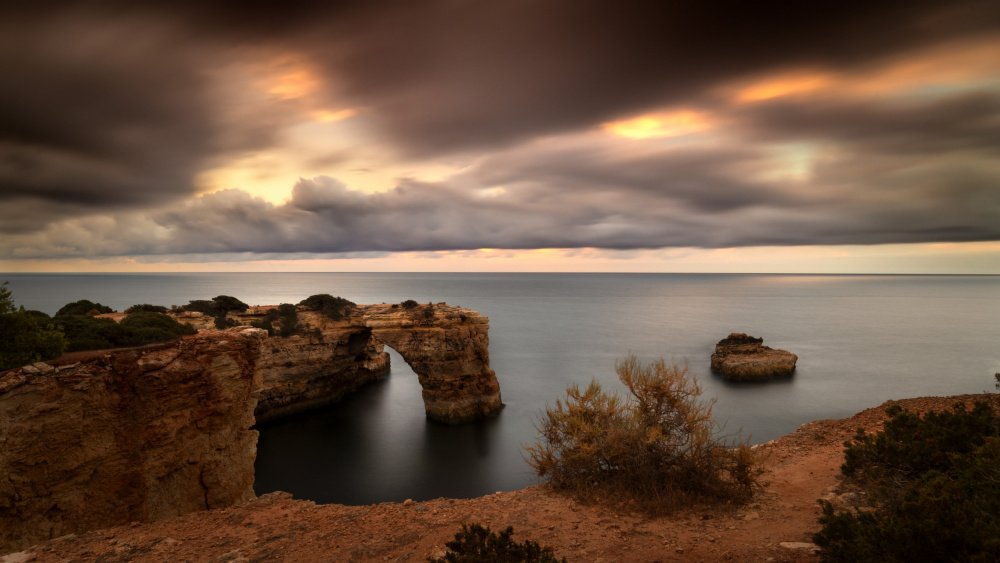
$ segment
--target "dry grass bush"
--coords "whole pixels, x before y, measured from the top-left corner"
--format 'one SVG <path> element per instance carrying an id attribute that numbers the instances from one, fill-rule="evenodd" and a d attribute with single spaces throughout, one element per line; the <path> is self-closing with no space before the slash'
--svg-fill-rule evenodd
<path id="1" fill-rule="evenodd" d="M 692 503 L 726 501 L 740 503 L 748 501 L 759 488 L 763 470 L 763 460 L 758 452 L 750 448 L 747 440 L 721 434 L 722 427 L 712 417 L 713 400 L 701 402 L 701 387 L 687 367 L 669 366 L 661 359 L 646 366 L 631 356 L 615 365 L 618 376 L 631 393 L 626 399 L 604 391 L 596 381 L 583 390 L 575 385 L 568 388 L 565 402 L 558 400 L 537 426 L 542 438 L 527 450 L 529 464 L 554 487 L 571 492 L 584 500 L 616 499 L 652 514 L 663 514 Z"/>

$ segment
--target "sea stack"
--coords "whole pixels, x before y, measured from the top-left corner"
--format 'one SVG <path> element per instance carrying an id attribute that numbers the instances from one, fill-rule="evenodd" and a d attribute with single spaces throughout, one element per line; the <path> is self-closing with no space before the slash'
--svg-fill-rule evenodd
<path id="1" fill-rule="evenodd" d="M 756 338 L 743 333 L 732 333 L 716 345 L 715 352 L 711 357 L 711 369 L 721 374 L 727 379 L 733 381 L 760 381 L 789 376 L 793 373 L 798 356 L 785 350 L 778 350 L 762 345 L 763 338 Z"/>

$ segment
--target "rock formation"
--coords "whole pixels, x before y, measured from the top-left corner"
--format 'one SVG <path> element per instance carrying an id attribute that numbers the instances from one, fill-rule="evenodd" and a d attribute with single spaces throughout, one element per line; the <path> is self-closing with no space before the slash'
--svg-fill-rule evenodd
<path id="1" fill-rule="evenodd" d="M 287 337 L 272 337 L 261 359 L 262 380 L 257 411 L 258 421 L 266 421 L 334 402 L 358 386 L 383 376 L 388 368 L 388 355 L 384 353 L 383 344 L 397 351 L 417 375 L 422 387 L 426 416 L 433 420 L 446 423 L 461 423 L 497 414 L 503 406 L 495 373 L 489 368 L 488 335 L 489 319 L 472 310 L 438 304 L 407 309 L 398 305 L 359 305 L 344 319 L 334 321 L 317 312 L 299 308 L 299 323 L 312 328 L 306 334 Z M 271 307 L 255 307 L 245 313 L 231 313 L 230 317 L 244 324 L 263 317 Z"/>
<path id="2" fill-rule="evenodd" d="M 711 357 L 711 369 L 734 381 L 759 381 L 791 375 L 795 368 L 797 356 L 787 351 L 772 349 L 762 344 L 763 339 L 753 337 L 743 333 L 733 333 L 718 343 Z"/>
<path id="3" fill-rule="evenodd" d="M 408 310 L 388 305 L 371 305 L 362 307 L 359 312 L 366 327 L 371 329 L 373 338 L 395 349 L 419 377 L 427 417 L 440 422 L 459 423 L 497 414 L 503 406 L 496 376 L 489 366 L 488 337 L 489 319 L 471 310 L 439 304 Z"/>
<path id="4" fill-rule="evenodd" d="M 264 422 L 334 403 L 364 384 L 381 378 L 388 372 L 389 358 L 382 345 L 372 339 L 370 329 L 342 328 L 327 327 L 317 336 L 297 335 L 285 338 L 272 336 L 265 347 L 258 368 L 261 376 L 256 413 L 257 423 Z M 321 318 L 312 322 L 322 322 Z"/>
<path id="5" fill-rule="evenodd" d="M 200 334 L 165 344 L 96 353 L 77 363 L 59 366 L 46 362 L 0 374 L 0 553 L 61 535 L 136 521 L 153 521 L 203 509 L 226 506 L 252 498 L 257 432 L 251 429 L 258 385 L 256 362 L 268 337 L 264 330 L 241 328 Z"/>

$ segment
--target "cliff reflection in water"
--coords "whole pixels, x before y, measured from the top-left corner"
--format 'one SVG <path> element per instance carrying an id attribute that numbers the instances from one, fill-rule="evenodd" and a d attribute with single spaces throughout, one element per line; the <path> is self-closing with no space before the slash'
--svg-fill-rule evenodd
<path id="1" fill-rule="evenodd" d="M 385 379 L 368 385 L 334 405 L 261 425 L 257 456 L 255 490 L 258 495 L 277 490 L 290 492 L 296 497 L 321 503 L 368 504 L 388 501 L 423 500 L 440 497 L 467 498 L 495 492 L 498 483 L 508 490 L 525 486 L 533 482 L 520 455 L 503 452 L 500 422 L 505 415 L 472 423 L 452 426 L 426 420 L 418 378 L 396 352 L 386 347 L 391 356 L 391 372 Z"/>

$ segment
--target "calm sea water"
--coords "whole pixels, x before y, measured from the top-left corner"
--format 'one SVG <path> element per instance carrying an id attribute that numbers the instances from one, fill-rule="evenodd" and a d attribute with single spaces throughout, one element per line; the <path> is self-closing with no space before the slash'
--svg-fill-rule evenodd
<path id="1" fill-rule="evenodd" d="M 447 497 L 470 497 L 523 487 L 536 482 L 522 456 L 523 447 L 536 439 L 535 424 L 547 404 L 562 396 L 567 385 L 598 379 L 606 388 L 621 389 L 614 375 L 613 363 L 631 352 L 648 361 L 660 357 L 690 365 L 703 386 L 705 397 L 716 397 L 715 415 L 734 431 L 741 427 L 756 443 L 776 438 L 811 420 L 846 416 L 893 398 L 993 391 L 993 374 L 1000 370 L 1000 276 L 869 276 L 629 274 L 266 274 L 48 275 L 6 274 L 18 304 L 52 314 L 65 303 L 85 298 L 121 309 L 136 303 L 179 304 L 229 293 L 251 304 L 294 303 L 314 293 L 331 293 L 359 302 L 442 301 L 475 309 L 491 318 L 491 367 L 496 371 L 507 407 L 494 419 L 452 428 L 425 420 L 417 378 L 394 352 L 391 375 L 336 405 L 262 426 L 258 448 L 256 492 L 286 490 L 299 498 L 353 504 Z M 765 344 L 797 353 L 800 360 L 794 378 L 762 384 L 730 384 L 709 372 L 709 357 L 716 342 L 731 332 L 744 332 L 765 338 Z"/>

